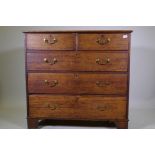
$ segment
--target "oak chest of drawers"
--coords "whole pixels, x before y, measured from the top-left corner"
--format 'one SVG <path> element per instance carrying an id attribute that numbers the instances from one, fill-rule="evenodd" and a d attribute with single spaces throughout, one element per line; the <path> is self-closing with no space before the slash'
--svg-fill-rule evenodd
<path id="1" fill-rule="evenodd" d="M 38 128 L 39 121 L 47 119 L 60 120 L 74 120 L 107 121 L 114 122 L 117 128 L 128 128 L 128 114 L 129 92 L 129 68 L 131 31 L 127 30 L 118 31 L 61 31 L 25 32 L 25 43 L 26 51 L 25 55 L 26 59 L 26 74 L 27 96 L 27 112 L 28 128 Z"/>

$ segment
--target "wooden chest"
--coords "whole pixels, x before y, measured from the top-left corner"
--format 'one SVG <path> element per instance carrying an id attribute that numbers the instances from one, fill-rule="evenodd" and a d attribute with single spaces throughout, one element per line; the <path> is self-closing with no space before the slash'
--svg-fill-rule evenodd
<path id="1" fill-rule="evenodd" d="M 127 30 L 107 31 L 53 31 L 25 32 L 25 46 L 26 50 L 25 54 L 26 62 L 26 74 L 27 96 L 27 112 L 28 128 L 37 128 L 40 121 L 45 119 L 58 120 L 78 120 L 101 121 L 109 121 L 114 122 L 117 128 L 128 128 L 128 114 L 129 92 L 129 68 L 131 31 Z"/>

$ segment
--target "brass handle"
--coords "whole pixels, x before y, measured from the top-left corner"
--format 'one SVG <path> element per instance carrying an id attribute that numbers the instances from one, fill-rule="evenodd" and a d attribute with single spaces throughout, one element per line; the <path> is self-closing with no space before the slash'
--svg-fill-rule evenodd
<path id="1" fill-rule="evenodd" d="M 58 41 L 57 40 L 54 36 L 50 35 L 49 38 L 45 38 L 43 39 L 44 43 L 50 44 L 54 44 Z"/>
<path id="2" fill-rule="evenodd" d="M 103 35 L 101 35 L 100 38 L 97 39 L 96 42 L 101 45 L 106 45 L 107 44 L 112 40 L 109 38 L 107 38 Z"/>
<path id="3" fill-rule="evenodd" d="M 55 58 L 54 58 L 50 61 L 46 58 L 45 58 L 42 60 L 46 63 L 50 63 L 48 64 L 53 65 L 57 63 L 57 59 Z"/>
<path id="4" fill-rule="evenodd" d="M 58 85 L 58 81 L 56 80 L 54 80 L 50 82 L 48 80 L 44 80 L 45 84 L 46 84 L 51 87 L 56 87 L 54 86 Z"/>
<path id="5" fill-rule="evenodd" d="M 44 62 L 48 63 L 48 59 L 46 58 L 44 58 Z"/>
<path id="6" fill-rule="evenodd" d="M 110 63 L 110 58 L 104 59 L 106 60 L 101 60 L 98 58 L 97 57 L 96 62 L 97 64 L 101 65 L 105 65 Z"/>
<path id="7" fill-rule="evenodd" d="M 55 105 L 48 104 L 48 108 L 51 110 L 56 110 L 57 108 L 57 106 Z"/>
<path id="8" fill-rule="evenodd" d="M 107 81 L 108 82 L 101 81 L 97 81 L 96 84 L 98 87 L 105 87 L 110 85 L 111 83 Z"/>
<path id="9" fill-rule="evenodd" d="M 104 111 L 108 109 L 108 107 L 106 106 L 98 106 L 97 109 L 101 111 Z"/>

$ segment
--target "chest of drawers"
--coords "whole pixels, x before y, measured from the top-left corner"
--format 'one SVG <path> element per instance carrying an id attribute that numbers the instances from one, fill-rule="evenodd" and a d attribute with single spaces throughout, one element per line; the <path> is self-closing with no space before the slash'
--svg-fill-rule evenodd
<path id="1" fill-rule="evenodd" d="M 117 128 L 128 128 L 128 114 L 129 92 L 129 68 L 131 31 L 127 30 L 107 31 L 45 31 L 25 32 L 25 40 L 26 76 L 27 98 L 27 114 L 28 128 L 37 128 L 40 121 L 48 119 L 55 120 L 78 120 L 101 121 L 109 121 L 114 122 Z"/>

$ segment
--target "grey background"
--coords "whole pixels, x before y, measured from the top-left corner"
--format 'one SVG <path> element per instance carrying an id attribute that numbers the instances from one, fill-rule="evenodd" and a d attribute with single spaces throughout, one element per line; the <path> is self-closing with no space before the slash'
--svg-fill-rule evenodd
<path id="1" fill-rule="evenodd" d="M 155 128 L 155 27 L 103 27 L 67 27 L 38 27 L 0 27 L 0 128 L 26 128 L 26 101 L 25 82 L 24 59 L 24 36 L 23 31 L 32 30 L 51 30 L 82 29 L 90 29 L 94 30 L 99 29 L 129 29 L 135 31 L 132 33 L 131 58 L 131 62 L 130 85 L 130 95 L 129 118 L 129 128 Z M 49 128 L 54 128 L 53 126 Z"/>

